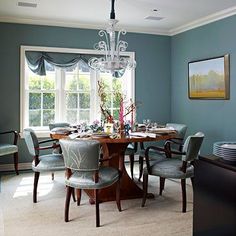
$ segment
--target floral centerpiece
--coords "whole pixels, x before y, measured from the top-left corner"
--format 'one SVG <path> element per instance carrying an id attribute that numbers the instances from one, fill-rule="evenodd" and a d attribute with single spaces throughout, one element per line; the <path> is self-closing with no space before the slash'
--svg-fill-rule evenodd
<path id="1" fill-rule="evenodd" d="M 131 115 L 130 125 L 133 126 L 135 122 L 136 116 L 136 114 L 137 104 L 132 101 L 132 99 L 131 99 L 127 101 L 121 91 L 118 90 L 113 92 L 113 94 L 119 102 L 119 128 L 121 133 L 124 129 L 124 126 L 125 120 L 130 113 L 130 117 Z M 98 94 L 100 98 L 101 101 L 100 106 L 101 112 L 104 118 L 105 122 L 110 123 L 114 123 L 114 118 L 111 113 L 109 109 L 106 105 L 106 103 L 108 99 L 108 95 L 105 89 L 105 86 L 103 82 L 99 81 L 98 82 Z"/>

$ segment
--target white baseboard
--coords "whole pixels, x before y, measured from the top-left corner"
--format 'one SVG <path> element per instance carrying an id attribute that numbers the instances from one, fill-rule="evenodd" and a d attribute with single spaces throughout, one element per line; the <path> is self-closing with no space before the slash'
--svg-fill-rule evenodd
<path id="1" fill-rule="evenodd" d="M 0 172 L 3 171 L 12 171 L 16 170 L 14 168 L 14 164 L 0 164 Z M 18 166 L 18 170 L 25 170 L 32 169 L 32 164 L 31 162 L 29 163 L 19 163 Z"/>

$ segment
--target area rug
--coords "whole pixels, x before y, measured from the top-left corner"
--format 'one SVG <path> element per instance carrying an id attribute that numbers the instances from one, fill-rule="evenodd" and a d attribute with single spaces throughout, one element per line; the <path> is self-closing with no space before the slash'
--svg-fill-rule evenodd
<path id="1" fill-rule="evenodd" d="M 69 235 L 92 236 L 96 235 L 103 236 L 134 236 L 139 235 L 154 236 L 168 236 L 172 235 L 179 236 L 188 236 L 192 235 L 192 207 L 193 209 L 192 188 L 189 181 L 187 185 L 187 213 L 182 213 L 181 187 L 179 181 L 167 180 L 163 196 L 158 195 L 159 178 L 155 177 L 151 177 L 149 181 L 149 192 L 155 193 L 155 199 L 147 199 L 146 206 L 141 209 L 141 199 L 125 200 L 121 201 L 122 207 L 122 212 L 118 212 L 115 202 L 108 202 L 100 204 L 100 210 L 101 228 L 95 228 L 95 206 L 89 204 L 88 198 L 84 192 L 82 196 L 81 206 L 78 206 L 71 200 L 70 213 L 70 222 L 65 223 L 63 218 L 64 214 L 65 189 L 64 182 L 64 172 L 55 172 L 55 180 L 52 182 L 50 173 L 42 174 L 40 178 L 38 192 L 38 203 L 33 204 L 32 199 L 33 177 L 33 173 L 22 173 L 18 176 L 12 174 L 2 175 L 1 180 L 0 207 L 0 236 L 13 236 L 17 235 L 28 236 L 52 236 Z"/>

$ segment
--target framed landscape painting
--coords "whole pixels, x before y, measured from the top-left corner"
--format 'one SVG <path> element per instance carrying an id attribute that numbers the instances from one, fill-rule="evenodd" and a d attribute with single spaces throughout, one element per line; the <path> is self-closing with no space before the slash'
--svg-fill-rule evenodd
<path id="1" fill-rule="evenodd" d="M 188 65 L 188 94 L 190 99 L 229 99 L 229 56 L 227 53 L 226 55 L 218 57 L 207 59 L 189 62 Z"/>

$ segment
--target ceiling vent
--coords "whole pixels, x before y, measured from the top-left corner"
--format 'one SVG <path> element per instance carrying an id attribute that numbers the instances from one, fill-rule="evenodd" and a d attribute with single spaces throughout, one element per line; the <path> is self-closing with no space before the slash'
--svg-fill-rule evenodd
<path id="1" fill-rule="evenodd" d="M 158 21 L 164 19 L 164 17 L 152 16 L 148 16 L 143 19 L 149 20 L 153 20 Z"/>
<path id="2" fill-rule="evenodd" d="M 37 3 L 23 2 L 18 2 L 18 6 L 23 7 L 27 7 L 36 8 L 37 7 Z"/>

